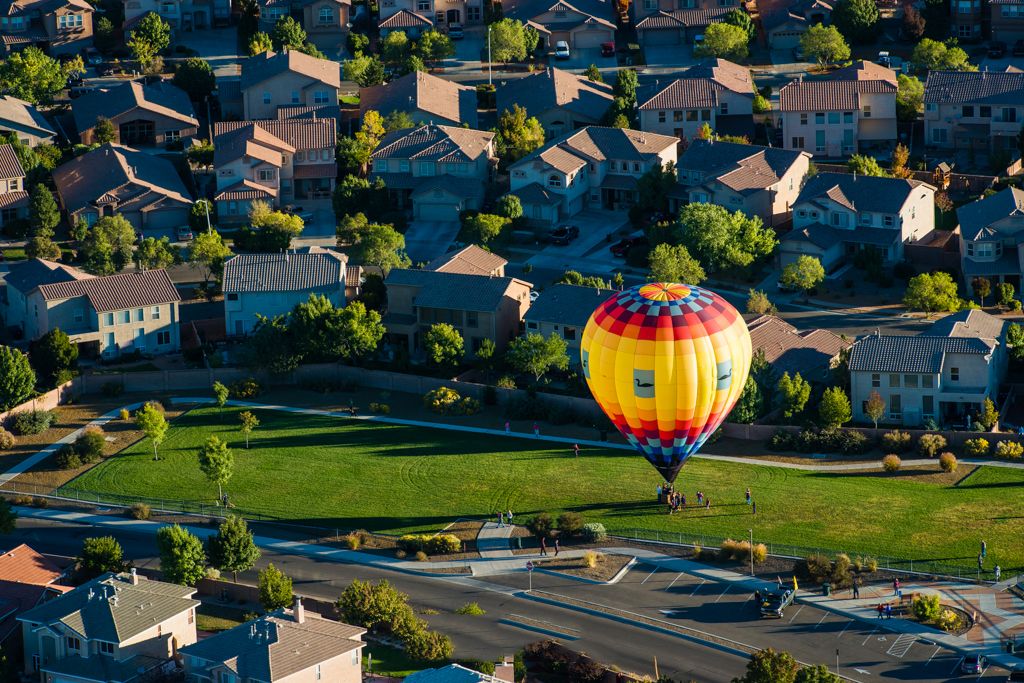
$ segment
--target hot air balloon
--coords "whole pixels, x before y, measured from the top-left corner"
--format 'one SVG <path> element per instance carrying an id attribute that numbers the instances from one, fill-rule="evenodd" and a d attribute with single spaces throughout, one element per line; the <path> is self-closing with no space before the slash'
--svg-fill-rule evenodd
<path id="1" fill-rule="evenodd" d="M 745 322 L 735 308 L 716 293 L 695 286 L 669 283 L 650 283 L 618 292 L 598 307 L 587 322 L 581 341 L 582 368 L 592 395 L 620 432 L 671 484 L 688 457 L 694 454 L 730 413 L 744 387 L 751 362 L 751 341 Z"/>

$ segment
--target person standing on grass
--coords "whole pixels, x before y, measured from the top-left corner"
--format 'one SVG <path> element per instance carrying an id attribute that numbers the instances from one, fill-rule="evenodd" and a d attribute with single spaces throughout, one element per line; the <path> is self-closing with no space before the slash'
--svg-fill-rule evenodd
<path id="1" fill-rule="evenodd" d="M 573 448 L 575 457 L 578 458 L 580 451 L 580 447 L 578 443 L 576 443 Z"/>
<path id="2" fill-rule="evenodd" d="M 498 526 L 499 528 L 503 528 L 505 526 L 504 521 L 504 513 L 501 511 L 499 511 L 498 516 Z"/>
<path id="3" fill-rule="evenodd" d="M 507 520 L 509 527 L 514 526 L 513 523 L 513 514 L 511 510 L 507 510 Z"/>
<path id="4" fill-rule="evenodd" d="M 981 556 L 983 560 L 986 558 L 987 554 L 987 544 L 985 540 L 982 540 L 980 550 L 981 548 Z"/>
<path id="5" fill-rule="evenodd" d="M 997 584 L 1000 580 L 1001 576 L 1001 567 L 997 564 L 994 569 L 994 575 L 995 581 Z"/>
<path id="6" fill-rule="evenodd" d="M 751 495 L 751 491 L 749 487 L 748 487 L 745 494 L 746 502 L 747 505 L 751 505 L 752 500 Z"/>
<path id="7" fill-rule="evenodd" d="M 547 556 L 546 540 L 542 535 L 540 538 L 540 556 Z"/>
<path id="8" fill-rule="evenodd" d="M 751 501 L 752 510 L 752 514 L 755 515 L 756 515 L 756 501 Z"/>
<path id="9" fill-rule="evenodd" d="M 698 490 L 697 493 L 697 501 L 699 507 L 703 502 L 703 494 L 702 492 Z"/>
<path id="10" fill-rule="evenodd" d="M 557 536 L 554 540 L 554 555 L 557 557 L 559 553 L 560 549 L 560 541 L 558 537 Z"/>

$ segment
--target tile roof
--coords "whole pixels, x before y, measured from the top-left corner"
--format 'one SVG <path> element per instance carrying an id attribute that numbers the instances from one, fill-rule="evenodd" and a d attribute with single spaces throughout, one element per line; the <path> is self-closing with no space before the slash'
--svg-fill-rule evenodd
<path id="1" fill-rule="evenodd" d="M 528 17 L 509 17 L 525 19 L 524 23 L 532 25 L 543 33 L 549 34 L 554 31 L 570 31 L 584 25 L 595 25 L 614 30 L 615 24 L 600 16 L 593 14 L 563 0 L 556 0 L 553 4 L 534 6 L 533 14 Z M 547 20 L 543 19 L 544 15 L 553 13 L 553 17 Z M 607 14 L 607 8 L 603 7 L 603 13 Z"/>
<path id="2" fill-rule="evenodd" d="M 637 107 L 641 110 L 651 110 L 705 107 L 717 107 L 719 103 L 719 94 L 724 90 L 748 96 L 753 100 L 754 94 L 753 81 L 749 69 L 723 59 L 717 58 L 704 63 L 696 65 L 684 71 L 680 78 L 642 100 Z"/>
<path id="3" fill-rule="evenodd" d="M 53 625 L 61 624 L 87 639 L 121 643 L 165 621 L 194 608 L 199 602 L 190 598 L 196 593 L 194 588 L 158 582 L 139 576 L 135 586 L 128 574 L 115 575 L 107 573 L 74 589 L 60 597 L 44 603 L 20 615 L 19 621 Z"/>
<path id="4" fill-rule="evenodd" d="M 396 130 L 386 135 L 370 157 L 374 159 L 405 159 L 444 162 L 466 162 L 478 160 L 482 154 L 486 156 L 495 136 L 494 132 L 442 125 L 431 124 L 409 129 Z"/>
<path id="5" fill-rule="evenodd" d="M 341 108 L 337 105 L 319 105 L 299 106 L 280 106 L 277 110 L 277 120 L 298 119 L 333 119 L 340 122 L 341 116 Z"/>
<path id="6" fill-rule="evenodd" d="M 137 81 L 132 81 L 120 84 L 108 89 L 99 89 L 72 100 L 72 113 L 79 134 L 96 126 L 98 116 L 110 119 L 127 114 L 137 109 L 178 121 L 182 127 L 198 127 L 198 123 L 188 96 L 184 91 L 168 82 L 162 80 L 149 86 Z"/>
<path id="7" fill-rule="evenodd" d="M 44 300 L 50 301 L 85 296 L 97 312 L 105 312 L 163 304 L 180 301 L 179 295 L 165 269 L 119 273 L 107 276 L 85 278 L 56 283 L 39 285 L 39 290 Z"/>
<path id="8" fill-rule="evenodd" d="M 993 195 L 981 198 L 957 208 L 957 213 L 963 238 L 969 240 L 975 240 L 996 235 L 997 231 L 992 224 L 1009 217 L 1024 217 L 1024 191 L 1014 187 L 1008 187 Z"/>
<path id="9" fill-rule="evenodd" d="M 156 670 L 166 664 L 167 660 L 145 655 L 135 655 L 125 660 L 116 660 L 111 657 L 94 655 L 89 657 L 68 656 L 55 661 L 49 661 L 40 665 L 40 671 L 50 674 L 57 680 L 73 680 L 102 681 L 106 683 L 125 683 L 156 678 Z"/>
<path id="10" fill-rule="evenodd" d="M 120 203 L 119 210 L 123 212 L 126 204 L 133 202 L 135 211 L 164 200 L 189 205 L 193 200 L 171 161 L 121 145 L 108 143 L 68 162 L 54 170 L 53 178 L 66 210 L 73 213 L 92 204 L 107 194 Z"/>
<path id="11" fill-rule="evenodd" d="M 747 325 L 751 338 L 752 347 L 764 352 L 766 360 L 773 365 L 778 372 L 799 372 L 806 378 L 822 378 L 828 371 L 832 361 L 842 350 L 851 346 L 852 342 L 844 339 L 828 330 L 816 329 L 801 332 L 795 327 L 779 318 L 769 315 L 764 315 L 749 321 Z"/>
<path id="12" fill-rule="evenodd" d="M 50 284 L 94 277 L 90 274 L 67 265 L 42 259 L 35 258 L 10 263 L 8 272 L 4 278 L 5 285 L 13 287 L 24 294 L 31 292 L 39 285 Z"/>
<path id="13" fill-rule="evenodd" d="M 361 637 L 365 629 L 335 621 L 307 612 L 301 622 L 296 621 L 291 610 L 278 610 L 180 649 L 183 655 L 207 661 L 214 665 L 225 665 L 242 680 L 279 681 L 319 664 L 364 647 Z"/>
<path id="14" fill-rule="evenodd" d="M 457 251 L 440 256 L 426 265 L 423 269 L 440 272 L 459 273 L 473 275 L 489 275 L 502 272 L 508 261 L 497 254 L 487 251 L 476 245 L 469 245 Z"/>
<path id="15" fill-rule="evenodd" d="M 680 157 L 676 165 L 678 169 L 701 171 L 703 184 L 715 179 L 736 192 L 745 193 L 765 189 L 777 183 L 797 162 L 800 158 L 809 156 L 806 152 L 754 145 L 697 139 L 693 141 Z"/>
<path id="16" fill-rule="evenodd" d="M 815 223 L 801 228 L 794 228 L 781 237 L 781 242 L 809 243 L 825 250 L 843 241 L 843 236 L 838 229 L 819 223 Z"/>
<path id="17" fill-rule="evenodd" d="M 433 22 L 424 16 L 403 8 L 394 14 L 379 22 L 378 29 L 396 29 L 411 28 L 427 26 L 433 26 Z"/>
<path id="18" fill-rule="evenodd" d="M 41 586 L 52 584 L 63 576 L 63 571 L 50 560 L 26 544 L 22 544 L 0 555 L 0 581 L 11 582 Z"/>
<path id="19" fill-rule="evenodd" d="M 552 67 L 543 71 L 499 85 L 496 92 L 496 107 L 499 112 L 510 109 L 514 103 L 524 107 L 530 116 L 537 116 L 553 109 L 562 109 L 594 121 L 599 121 L 615 98 L 610 85 L 591 81 L 587 78 Z"/>
<path id="20" fill-rule="evenodd" d="M 542 322 L 584 328 L 590 316 L 599 305 L 609 299 L 616 292 L 613 290 L 556 283 L 541 291 L 524 317 L 527 322 Z"/>
<path id="21" fill-rule="evenodd" d="M 532 183 L 512 191 L 511 193 L 519 197 L 522 203 L 527 204 L 542 204 L 554 206 L 560 204 L 562 200 L 562 196 L 549 191 L 539 183 Z"/>
<path id="22" fill-rule="evenodd" d="M 971 337 L 986 340 L 1000 340 L 1007 324 L 1005 320 L 998 318 L 980 310 L 975 309 L 962 311 L 948 315 L 934 322 L 924 333 L 931 336 L 962 337 Z"/>
<path id="23" fill-rule="evenodd" d="M 944 104 L 974 103 L 993 104 L 1024 104 L 1024 72 L 1016 71 L 993 72 L 989 71 L 930 71 L 926 80 L 924 99 L 925 103 Z"/>
<path id="24" fill-rule="evenodd" d="M 241 254 L 228 259 L 224 265 L 223 292 L 290 292 L 338 286 L 344 282 L 347 257 L 342 253 L 315 247 L 283 253 Z"/>
<path id="25" fill-rule="evenodd" d="M 0 100 L 0 127 L 12 125 L 33 131 L 36 134 L 43 137 L 56 135 L 56 132 L 37 109 L 32 104 L 9 95 L 1 95 Z"/>
<path id="26" fill-rule="evenodd" d="M 94 7 L 85 0 L 3 0 L 0 4 L 0 15 L 9 16 L 15 16 L 35 13 L 46 14 L 62 8 L 71 8 L 92 12 Z"/>
<path id="27" fill-rule="evenodd" d="M 859 60 L 846 67 L 836 70 L 829 75 L 829 80 L 838 81 L 885 81 L 897 86 L 897 75 L 893 69 L 865 60 Z"/>
<path id="28" fill-rule="evenodd" d="M 0 195 L 0 209 L 9 208 L 20 208 L 28 205 L 29 197 L 29 193 L 24 191 L 12 191 L 4 194 Z"/>
<path id="29" fill-rule="evenodd" d="M 502 4 L 503 10 L 503 16 L 526 22 L 556 8 L 560 11 L 575 12 L 611 22 L 614 18 L 613 4 L 605 0 L 572 0 L 571 4 L 563 0 L 504 0 Z"/>
<path id="30" fill-rule="evenodd" d="M 15 153 L 12 145 L 3 143 L 0 147 L 0 178 L 5 179 L 25 178 L 25 173 L 18 158 Z"/>
<path id="31" fill-rule="evenodd" d="M 687 9 L 677 10 L 670 12 L 659 11 L 644 18 L 636 26 L 636 30 L 644 30 L 674 28 L 696 28 L 705 27 L 717 21 L 734 8 L 726 7 L 708 7 L 710 8 Z"/>
<path id="32" fill-rule="evenodd" d="M 270 51 L 247 59 L 242 63 L 240 87 L 245 90 L 282 73 L 291 72 L 308 78 L 334 88 L 339 88 L 341 80 L 341 67 L 338 62 L 316 58 L 294 50 L 287 50 L 280 53 Z"/>
<path id="33" fill-rule="evenodd" d="M 394 111 L 410 112 L 418 110 L 457 125 L 466 124 L 473 128 L 477 125 L 476 94 L 475 88 L 463 85 L 420 71 L 415 71 L 386 84 L 360 89 L 360 114 L 364 115 L 367 110 L 376 110 L 384 116 Z"/>
<path id="34" fill-rule="evenodd" d="M 895 96 L 897 89 L 896 81 L 891 70 L 869 62 L 861 61 L 834 73 L 825 79 L 813 80 L 795 79 L 781 88 L 779 93 L 780 111 L 822 111 L 855 110 L 860 108 L 860 94 L 882 94 L 891 93 Z"/>
<path id="35" fill-rule="evenodd" d="M 795 2 L 791 2 L 787 5 L 775 5 L 771 3 L 759 3 L 758 8 L 761 13 L 761 22 L 765 31 L 769 31 L 791 21 L 806 25 L 808 21 L 805 15 L 814 9 L 822 9 L 830 13 L 833 8 L 833 3 L 822 0 L 799 0 Z"/>
<path id="36" fill-rule="evenodd" d="M 407 286 L 419 288 L 414 298 L 414 306 L 419 307 L 486 312 L 495 311 L 514 284 L 529 287 L 533 287 L 529 283 L 510 277 L 494 277 L 422 270 L 395 269 L 390 271 L 385 281 L 385 286 Z"/>
<path id="37" fill-rule="evenodd" d="M 513 164 L 512 168 L 522 165 L 548 166 L 569 174 L 592 161 L 603 161 L 609 159 L 632 161 L 646 160 L 650 155 L 656 155 L 677 145 L 679 140 L 675 137 L 634 130 L 594 126 L 588 126 L 565 135 Z"/>
<path id="38" fill-rule="evenodd" d="M 297 151 L 330 149 L 333 153 L 337 137 L 337 122 L 333 119 L 293 118 L 295 119 L 217 122 L 214 127 L 214 165 L 218 166 L 231 162 L 245 155 L 251 156 L 278 167 L 282 165 L 282 152 L 293 153 Z"/>
<path id="39" fill-rule="evenodd" d="M 794 203 L 794 206 L 826 197 L 854 211 L 896 214 L 920 187 L 934 192 L 935 188 L 921 181 L 840 173 L 820 173 L 808 179 Z"/>
<path id="40" fill-rule="evenodd" d="M 248 179 L 242 179 L 242 180 L 216 193 L 214 199 L 218 201 L 234 201 L 260 199 L 265 199 L 277 197 L 278 193 L 276 188 L 263 185 Z"/>
<path id="41" fill-rule="evenodd" d="M 944 337 L 923 335 L 915 336 L 885 336 L 871 335 L 857 341 L 852 348 L 849 360 L 850 371 L 886 373 L 886 372 L 925 373 L 933 374 L 941 372 L 947 354 L 989 355 L 991 347 L 981 339 L 964 337 Z"/>

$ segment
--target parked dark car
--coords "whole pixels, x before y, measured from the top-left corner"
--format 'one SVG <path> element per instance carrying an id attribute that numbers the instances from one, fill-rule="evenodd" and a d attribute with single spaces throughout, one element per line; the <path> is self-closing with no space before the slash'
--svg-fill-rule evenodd
<path id="1" fill-rule="evenodd" d="M 995 41 L 989 44 L 988 57 L 996 59 L 1004 57 L 1006 52 L 1006 47 L 1005 43 L 999 41 Z"/>
<path id="2" fill-rule="evenodd" d="M 795 594 L 792 589 L 779 589 L 763 594 L 760 610 L 762 617 L 771 617 L 780 618 L 783 616 L 785 608 L 789 606 L 793 601 Z"/>
<path id="3" fill-rule="evenodd" d="M 647 238 L 643 236 L 627 237 L 622 239 L 618 242 L 610 247 L 610 250 L 613 255 L 620 258 L 624 258 L 633 247 L 646 245 L 648 242 Z"/>
<path id="4" fill-rule="evenodd" d="M 982 674 L 988 666 L 987 656 L 975 654 L 968 654 L 963 658 L 961 665 L 961 673 L 968 674 Z"/>
<path id="5" fill-rule="evenodd" d="M 606 57 L 611 57 L 615 55 L 615 42 L 602 42 L 600 48 L 601 46 L 601 56 Z"/>
<path id="6" fill-rule="evenodd" d="M 460 40 L 464 38 L 464 30 L 462 24 L 450 24 L 448 30 L 448 35 L 450 39 L 455 40 Z"/>
<path id="7" fill-rule="evenodd" d="M 548 237 L 549 242 L 556 245 L 567 245 L 579 236 L 579 231 L 578 227 L 569 225 L 563 225 L 549 232 Z"/>
<path id="8" fill-rule="evenodd" d="M 1017 40 L 1014 45 L 1013 50 L 1013 56 L 1018 57 L 1024 56 L 1024 40 Z"/>

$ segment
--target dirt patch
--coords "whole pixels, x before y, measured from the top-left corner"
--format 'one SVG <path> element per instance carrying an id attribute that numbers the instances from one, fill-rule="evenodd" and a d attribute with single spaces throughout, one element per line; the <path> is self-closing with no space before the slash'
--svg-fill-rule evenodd
<path id="1" fill-rule="evenodd" d="M 593 567 L 588 561 L 587 557 L 541 560 L 536 562 L 536 566 L 548 570 L 597 581 L 606 582 L 612 578 L 631 561 L 632 557 L 626 555 L 595 553 L 593 555 Z"/>
<path id="2" fill-rule="evenodd" d="M 890 473 L 880 470 L 847 470 L 839 472 L 830 472 L 828 476 L 851 476 L 885 478 L 895 478 L 929 484 L 945 486 L 955 486 L 967 478 L 976 470 L 978 466 L 961 464 L 955 472 L 943 472 L 937 463 L 933 465 L 926 465 L 903 468 L 896 472 Z"/>

